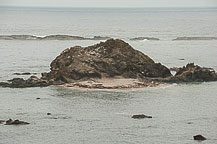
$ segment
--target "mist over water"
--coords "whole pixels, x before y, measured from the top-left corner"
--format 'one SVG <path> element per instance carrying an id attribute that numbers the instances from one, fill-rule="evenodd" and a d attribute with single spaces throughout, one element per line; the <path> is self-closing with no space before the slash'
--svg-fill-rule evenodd
<path id="1" fill-rule="evenodd" d="M 163 143 L 167 144 L 182 143 L 194 143 L 192 136 L 200 133 L 209 139 L 202 143 L 217 143 L 216 135 L 217 119 L 216 110 L 217 94 L 217 82 L 210 82 L 208 83 L 196 83 L 172 85 L 163 87 L 151 88 L 140 91 L 89 91 L 69 90 L 52 87 L 42 88 L 30 88 L 20 89 L 0 88 L 0 120 L 13 119 L 18 119 L 30 122 L 30 125 L 24 126 L 7 126 L 0 124 L 0 144 L 24 144 L 35 143 L 39 144 L 50 143 L 60 144 L 65 143 L 70 143 L 81 144 L 85 143 L 108 144 L 115 143 L 120 144 L 133 143 Z M 0 7 L 0 35 L 28 35 L 45 36 L 53 34 L 63 34 L 86 37 L 101 36 L 106 36 L 123 39 L 135 48 L 143 52 L 153 58 L 156 62 L 160 62 L 168 67 L 174 67 L 186 65 L 189 62 L 194 62 L 199 65 L 213 68 L 217 70 L 217 40 L 181 41 L 171 41 L 177 37 L 184 36 L 217 37 L 217 21 L 216 17 L 217 13 L 217 9 L 78 9 L 56 9 L 6 8 Z M 49 65 L 51 61 L 65 49 L 75 45 L 88 46 L 100 42 L 99 40 L 73 40 L 69 41 L 53 40 L 46 40 L 42 41 L 32 40 L 0 40 L 0 81 L 4 81 L 16 77 L 13 73 L 20 72 L 29 72 L 40 73 L 49 71 Z M 131 41 L 128 39 L 142 36 L 146 37 L 155 37 L 161 39 L 158 41 Z M 134 114 L 140 114 L 143 113 L 154 117 L 151 119 L 135 120 L 130 118 Z M 46 115 L 49 111 L 52 115 L 50 117 Z M 36 100 L 37 96 L 42 99 Z"/>

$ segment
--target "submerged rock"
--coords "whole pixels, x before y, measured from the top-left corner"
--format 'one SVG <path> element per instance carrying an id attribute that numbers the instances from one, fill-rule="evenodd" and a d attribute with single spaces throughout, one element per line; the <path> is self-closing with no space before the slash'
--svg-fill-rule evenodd
<path id="1" fill-rule="evenodd" d="M 5 125 L 27 125 L 31 123 L 29 123 L 24 121 L 16 120 L 12 121 L 14 120 L 11 119 L 7 120 Z"/>
<path id="2" fill-rule="evenodd" d="M 132 38 L 129 40 L 135 40 L 133 41 L 138 40 L 161 40 L 159 38 L 147 37 L 138 37 L 136 38 Z"/>
<path id="3" fill-rule="evenodd" d="M 203 141 L 207 139 L 203 136 L 199 134 L 200 135 L 197 135 L 193 136 L 194 140 Z"/>
<path id="4" fill-rule="evenodd" d="M 69 49 L 64 50 L 56 59 L 52 61 L 51 66 L 51 71 L 48 73 L 43 73 L 42 79 L 48 80 L 48 81 L 52 80 L 56 81 L 60 80 L 64 82 L 71 82 L 75 80 L 94 78 L 108 77 L 121 76 L 125 78 L 151 77 L 163 77 L 163 78 L 171 76 L 169 69 L 159 63 L 155 63 L 151 58 L 137 50 L 133 49 L 129 44 L 119 39 L 115 40 L 111 39 L 104 42 L 102 42 L 93 46 L 85 47 L 76 46 Z"/>
<path id="5" fill-rule="evenodd" d="M 175 40 L 217 40 L 217 37 L 177 37 L 176 39 L 172 39 Z"/>
<path id="6" fill-rule="evenodd" d="M 139 114 L 137 115 L 133 115 L 132 118 L 137 119 L 150 118 L 152 118 L 152 116 L 148 116 L 143 114 Z"/>

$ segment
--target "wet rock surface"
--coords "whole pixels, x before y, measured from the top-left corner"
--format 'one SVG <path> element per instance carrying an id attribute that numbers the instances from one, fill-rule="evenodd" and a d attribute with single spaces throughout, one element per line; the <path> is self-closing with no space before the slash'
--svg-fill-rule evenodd
<path id="1" fill-rule="evenodd" d="M 199 134 L 200 135 L 197 135 L 193 136 L 194 140 L 202 141 L 207 140 L 205 137 Z"/>
<path id="2" fill-rule="evenodd" d="M 142 114 L 137 114 L 139 115 L 133 115 L 132 118 L 135 119 L 141 119 L 148 118 L 152 118 L 152 116 L 150 116 Z"/>

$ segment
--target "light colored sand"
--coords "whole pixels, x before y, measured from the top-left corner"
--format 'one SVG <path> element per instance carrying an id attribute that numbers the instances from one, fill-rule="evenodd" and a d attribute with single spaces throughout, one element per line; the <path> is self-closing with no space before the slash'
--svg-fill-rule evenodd
<path id="1" fill-rule="evenodd" d="M 141 90 L 145 88 L 147 88 L 161 86 L 166 85 L 158 82 L 148 81 L 141 81 L 137 79 L 124 78 L 120 77 L 116 77 L 114 78 L 104 78 L 98 79 L 94 78 L 89 80 L 83 81 L 67 84 L 61 85 L 60 87 L 72 89 L 80 89 L 97 90 Z"/>

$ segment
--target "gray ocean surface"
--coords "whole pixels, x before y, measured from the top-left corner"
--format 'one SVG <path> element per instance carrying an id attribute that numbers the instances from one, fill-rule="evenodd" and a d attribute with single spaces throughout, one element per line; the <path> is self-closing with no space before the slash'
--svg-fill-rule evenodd
<path id="1" fill-rule="evenodd" d="M 176 84 L 160 87 L 152 88 L 136 91 L 108 91 L 86 90 L 71 90 L 52 87 L 42 88 L 26 88 L 22 89 L 0 88 L 0 120 L 14 119 L 18 119 L 30 122 L 30 125 L 20 126 L 7 126 L 0 123 L 0 144 L 139 144 L 143 143 L 152 144 L 187 144 L 198 143 L 193 140 L 193 136 L 200 133 L 209 139 L 201 143 L 206 144 L 213 144 L 217 143 L 217 82 L 202 83 Z M 0 7 L 0 35 L 29 35 L 44 36 L 54 34 L 63 34 L 87 37 L 100 36 L 106 36 L 123 39 L 135 48 L 143 52 L 148 55 L 157 62 L 160 62 L 168 67 L 176 67 L 185 65 L 189 62 L 193 62 L 199 65 L 213 68 L 217 71 L 217 40 L 177 41 L 172 41 L 174 38 L 184 36 L 217 37 L 217 8 L 200 8 L 196 9 L 190 8 L 186 9 L 180 8 L 149 8 L 121 9 L 113 8 L 109 9 L 89 8 L 67 8 L 63 9 L 49 8 L 38 8 Z M 0 40 L 0 81 L 4 81 L 16 77 L 13 73 L 20 72 L 28 72 L 37 73 L 37 77 L 43 72 L 48 72 L 50 62 L 65 49 L 76 45 L 87 46 L 101 42 L 94 40 L 70 40 L 72 41 L 48 40 L 39 41 L 35 40 Z M 161 38 L 159 41 L 131 41 L 128 39 L 141 36 Z M 134 114 L 141 114 L 143 113 L 154 117 L 150 119 L 135 120 L 130 117 Z M 53 114 L 47 117 L 47 113 Z M 37 96 L 42 99 L 36 100 Z"/>

